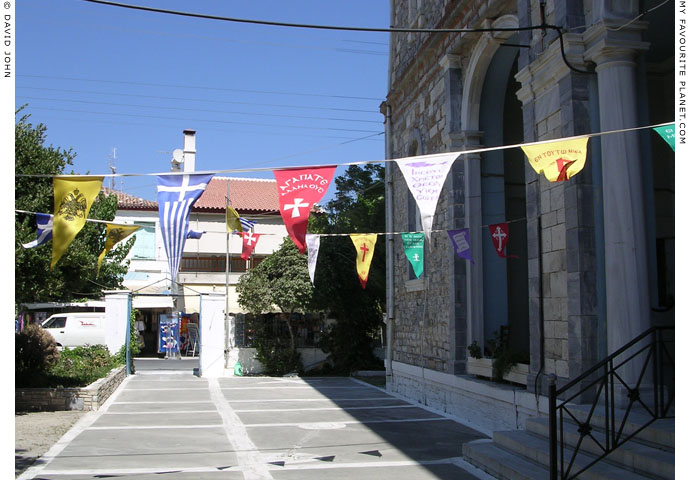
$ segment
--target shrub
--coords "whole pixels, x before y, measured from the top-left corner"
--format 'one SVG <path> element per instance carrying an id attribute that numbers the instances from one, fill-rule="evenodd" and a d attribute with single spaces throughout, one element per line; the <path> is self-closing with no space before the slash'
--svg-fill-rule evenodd
<path id="1" fill-rule="evenodd" d="M 117 366 L 116 358 L 111 356 L 106 346 L 102 345 L 78 347 L 72 349 L 65 349 L 62 353 L 59 361 L 48 373 L 51 375 L 45 380 L 53 386 L 73 387 L 74 386 L 85 386 L 100 378 L 105 377 L 111 369 Z"/>
<path id="2" fill-rule="evenodd" d="M 303 369 L 300 353 L 292 349 L 290 339 L 273 330 L 271 318 L 259 315 L 260 316 L 249 316 L 245 317 L 249 327 L 254 333 L 252 345 L 257 349 L 256 357 L 263 365 L 265 374 L 278 376 L 294 372 L 302 374 Z"/>
<path id="3" fill-rule="evenodd" d="M 15 370 L 18 376 L 29 374 L 39 374 L 46 371 L 58 362 L 60 355 L 55 341 L 51 334 L 43 329 L 38 324 L 29 324 L 21 333 L 15 334 Z"/>

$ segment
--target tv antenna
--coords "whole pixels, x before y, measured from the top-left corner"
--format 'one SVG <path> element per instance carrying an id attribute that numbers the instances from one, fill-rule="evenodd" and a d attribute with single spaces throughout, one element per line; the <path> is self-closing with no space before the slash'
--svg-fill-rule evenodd
<path id="1" fill-rule="evenodd" d="M 115 163 L 117 159 L 117 148 L 113 146 L 113 150 L 112 154 L 108 155 L 109 160 L 108 161 L 108 167 L 113 175 L 116 174 L 117 167 L 116 167 Z M 111 190 L 115 190 L 116 177 L 114 176 L 112 177 L 111 178 Z"/>

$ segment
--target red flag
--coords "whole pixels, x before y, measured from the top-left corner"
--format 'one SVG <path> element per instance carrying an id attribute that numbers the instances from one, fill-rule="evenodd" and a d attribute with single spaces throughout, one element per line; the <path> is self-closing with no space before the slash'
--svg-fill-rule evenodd
<path id="1" fill-rule="evenodd" d="M 509 228 L 507 223 L 498 223 L 500 224 L 489 225 L 489 229 L 491 238 L 498 255 L 503 258 L 519 258 L 514 255 L 506 256 L 506 250 L 509 237 Z"/>
<path id="2" fill-rule="evenodd" d="M 242 259 L 247 260 L 249 259 L 251 254 L 257 243 L 259 238 L 263 234 L 258 234 L 250 232 L 242 232 L 237 234 L 242 235 L 243 243 L 243 247 L 241 257 Z"/>
<path id="3" fill-rule="evenodd" d="M 320 200 L 327 191 L 337 166 L 326 166 L 324 167 L 309 167 L 301 169 L 291 169 L 277 170 L 273 172 L 277 181 L 280 209 L 288 233 L 302 254 L 307 250 L 305 239 L 309 214 L 314 204 Z"/>

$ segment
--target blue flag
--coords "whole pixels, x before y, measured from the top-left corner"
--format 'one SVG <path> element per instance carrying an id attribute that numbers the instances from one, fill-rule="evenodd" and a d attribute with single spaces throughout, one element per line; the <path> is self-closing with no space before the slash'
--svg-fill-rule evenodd
<path id="1" fill-rule="evenodd" d="M 181 175 L 158 175 L 158 197 L 160 226 L 170 270 L 171 280 L 176 280 L 184 245 L 189 229 L 189 214 L 192 206 L 205 189 L 214 174 L 185 174 Z"/>
<path id="2" fill-rule="evenodd" d="M 21 245 L 25 248 L 32 248 L 36 247 L 45 243 L 52 238 L 53 220 L 53 216 L 49 214 L 36 213 L 37 231 L 37 239 L 31 242 Z"/>
<path id="3" fill-rule="evenodd" d="M 248 220 L 248 219 L 241 217 L 240 218 L 240 222 L 242 226 L 243 232 L 249 232 L 256 222 Z"/>
<path id="4" fill-rule="evenodd" d="M 186 238 L 191 239 L 200 239 L 204 233 L 207 233 L 204 231 L 199 231 L 189 230 Z"/>

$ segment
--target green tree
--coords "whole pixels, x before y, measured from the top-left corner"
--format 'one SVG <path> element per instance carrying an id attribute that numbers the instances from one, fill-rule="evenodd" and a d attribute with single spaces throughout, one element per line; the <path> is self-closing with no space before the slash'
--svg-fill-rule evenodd
<path id="1" fill-rule="evenodd" d="M 309 276 L 306 255 L 301 255 L 291 239 L 286 237 L 279 249 L 247 273 L 240 277 L 237 287 L 239 305 L 256 315 L 273 311 L 277 307 L 281 312 L 280 319 L 286 323 L 289 335 L 289 345 L 282 345 L 279 338 L 273 338 L 267 329 L 261 329 L 262 334 L 256 345 L 258 356 L 265 366 L 280 364 L 283 370 L 291 370 L 298 367 L 299 357 L 296 350 L 292 320 L 296 314 L 303 315 L 310 312 L 313 294 L 313 289 Z M 271 368 L 269 373 L 278 373 L 279 368 Z M 272 356 L 282 360 L 274 362 Z"/>
<path id="2" fill-rule="evenodd" d="M 97 259 L 105 245 L 105 225 L 88 222 L 77 236 L 55 267 L 51 271 L 52 242 L 27 250 L 21 245 L 36 238 L 36 223 L 34 214 L 17 213 L 15 217 L 15 307 L 24 302 L 63 301 L 99 296 L 101 291 L 121 287 L 123 278 L 127 271 L 129 263 L 125 258 L 134 242 L 133 238 L 119 245 L 106 256 L 97 279 Z M 15 209 L 32 212 L 53 213 L 53 186 L 52 175 L 63 174 L 76 155 L 71 149 L 66 150 L 46 145 L 46 128 L 43 124 L 33 125 L 29 122 L 29 115 L 24 115 L 15 123 Z M 101 191 L 89 211 L 89 218 L 110 221 L 114 218 L 117 207 L 116 195 L 105 196 Z M 44 177 L 20 175 L 49 175 Z"/>
<path id="3" fill-rule="evenodd" d="M 349 236 L 322 237 L 315 276 L 315 293 L 314 304 L 337 320 L 322 339 L 321 346 L 328 354 L 337 372 L 347 374 L 354 370 L 378 366 L 380 362 L 373 353 L 374 340 L 378 335 L 382 326 L 382 316 L 385 306 L 385 238 L 380 235 L 377 240 L 367 283 L 365 290 L 361 287 L 356 270 L 356 253 Z M 363 166 L 350 166 L 342 176 L 336 178 L 336 195 L 326 206 L 324 214 L 312 217 L 310 231 L 317 233 L 345 234 L 350 233 L 376 233 L 385 231 L 385 214 L 384 169 L 381 165 L 370 164 Z"/>

